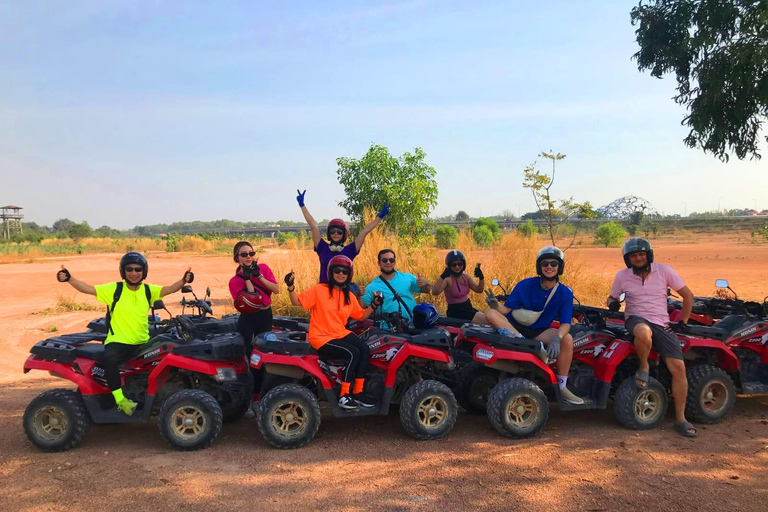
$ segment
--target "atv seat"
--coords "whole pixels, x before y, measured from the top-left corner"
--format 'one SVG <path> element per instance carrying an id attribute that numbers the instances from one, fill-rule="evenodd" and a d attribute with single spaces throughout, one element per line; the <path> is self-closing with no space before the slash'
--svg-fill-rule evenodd
<path id="1" fill-rule="evenodd" d="M 318 355 L 317 351 L 306 341 L 306 337 L 307 333 L 303 331 L 289 331 L 287 332 L 272 332 L 260 334 L 254 338 L 255 344 L 260 350 L 290 355 L 302 356 L 307 355 Z M 271 340 L 264 339 L 266 335 L 275 336 L 275 340 Z"/>
<path id="2" fill-rule="evenodd" d="M 759 329 L 765 328 L 766 322 L 743 316 L 744 315 L 729 315 L 724 318 L 710 327 L 704 326 L 688 326 L 685 332 L 693 335 L 725 341 L 737 335 L 741 332 L 753 326 Z"/>
<path id="3" fill-rule="evenodd" d="M 493 327 L 487 326 L 481 326 L 472 324 L 468 324 L 462 327 L 462 332 L 465 337 L 470 337 L 484 341 L 492 345 L 505 349 L 528 353 L 537 354 L 541 351 L 541 341 L 524 338 L 515 338 L 502 335 L 497 332 Z"/>
<path id="4" fill-rule="evenodd" d="M 437 321 L 437 325 L 440 325 L 452 327 L 462 327 L 463 325 L 471 322 L 467 320 L 456 318 L 446 317 L 440 316 Z"/>
<path id="5" fill-rule="evenodd" d="M 102 363 L 104 362 L 105 350 L 105 345 L 102 343 L 87 343 L 78 347 L 77 346 L 75 353 L 77 357 L 82 357 L 95 360 L 96 361 Z"/>

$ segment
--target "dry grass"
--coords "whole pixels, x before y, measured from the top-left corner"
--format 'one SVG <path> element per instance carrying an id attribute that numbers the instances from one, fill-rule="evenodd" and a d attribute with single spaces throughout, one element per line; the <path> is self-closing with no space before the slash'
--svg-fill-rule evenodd
<path id="1" fill-rule="evenodd" d="M 51 308 L 47 308 L 35 314 L 45 316 L 55 314 L 59 314 L 76 311 L 100 311 L 104 310 L 104 306 L 99 304 L 78 302 L 76 300 L 75 295 L 67 295 L 60 293 L 57 296 L 57 301 L 55 306 Z"/>

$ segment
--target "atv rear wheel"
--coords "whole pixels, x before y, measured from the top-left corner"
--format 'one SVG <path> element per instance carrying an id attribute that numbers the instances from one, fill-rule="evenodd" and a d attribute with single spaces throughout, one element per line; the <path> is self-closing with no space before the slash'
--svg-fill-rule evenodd
<path id="1" fill-rule="evenodd" d="M 62 389 L 54 389 L 43 393 L 38 396 L 27 406 L 23 418 L 23 423 L 25 434 L 32 443 L 41 450 L 47 452 L 55 452 L 68 450 L 78 445 L 88 432 L 92 422 L 80 394 L 74 391 Z"/>
<path id="2" fill-rule="evenodd" d="M 502 381 L 493 388 L 489 396 L 487 413 L 492 426 L 501 434 L 507 437 L 518 438 L 525 438 L 535 436 L 544 426 L 548 417 L 549 406 L 546 396 L 539 386 L 527 379 L 521 378 L 513 378 Z"/>
<path id="3" fill-rule="evenodd" d="M 688 387 L 688 393 L 685 412 L 688 419 L 700 423 L 709 424 L 719 422 L 731 411 L 735 403 L 736 391 L 732 380 L 724 370 L 710 365 L 703 364 L 694 366 L 687 371 Z"/>
<path id="4" fill-rule="evenodd" d="M 176 392 L 165 401 L 160 410 L 158 418 L 158 426 L 161 437 L 175 449 L 183 451 L 191 451 L 203 449 L 212 444 L 221 432 L 223 420 L 223 414 L 220 406 L 214 397 L 204 391 L 195 389 L 189 389 Z"/>
<path id="5" fill-rule="evenodd" d="M 485 366 L 481 363 L 473 362 L 462 369 L 459 376 L 459 380 L 456 399 L 457 398 L 459 404 L 469 413 L 485 414 L 487 410 L 488 398 L 492 390 L 498 382 L 499 378 L 498 372 Z"/>
<path id="6" fill-rule="evenodd" d="M 399 409 L 401 423 L 407 432 L 416 439 L 427 440 L 439 439 L 447 435 L 455 425 L 458 413 L 458 405 L 453 394 L 446 385 L 434 380 L 427 380 L 416 383 L 405 392 Z"/>
<path id="7" fill-rule="evenodd" d="M 658 427 L 665 417 L 668 404 L 667 392 L 660 382 L 653 378 L 649 378 L 647 386 L 642 388 L 637 385 L 634 378 L 629 377 L 622 382 L 614 397 L 614 411 L 618 420 L 624 427 L 635 430 L 646 430 Z"/>
<path id="8" fill-rule="evenodd" d="M 265 441 L 273 447 L 284 449 L 298 448 L 306 444 L 313 439 L 319 429 L 321 421 L 321 412 L 318 399 L 304 386 L 293 384 L 282 384 L 274 388 L 265 395 L 258 404 L 257 417 L 258 428 Z"/>

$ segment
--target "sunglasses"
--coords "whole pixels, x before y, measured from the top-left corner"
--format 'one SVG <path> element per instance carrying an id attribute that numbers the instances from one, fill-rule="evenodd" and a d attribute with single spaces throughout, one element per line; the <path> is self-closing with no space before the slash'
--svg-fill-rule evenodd
<path id="1" fill-rule="evenodd" d="M 556 268 L 559 266 L 559 262 L 555 261 L 542 261 L 541 264 L 542 268 L 551 267 Z"/>
<path id="2" fill-rule="evenodd" d="M 143 267 L 130 267 L 128 266 L 124 268 L 126 272 L 137 272 L 135 273 L 143 272 Z"/>
<path id="3" fill-rule="evenodd" d="M 337 234 L 342 235 L 344 234 L 344 230 L 339 228 L 332 228 L 328 230 L 328 233 L 332 235 L 333 234 Z"/>
<path id="4" fill-rule="evenodd" d="M 239 256 L 244 258 L 247 257 L 252 257 L 256 254 L 255 251 L 251 251 L 249 252 L 241 252 L 240 251 Z"/>
<path id="5" fill-rule="evenodd" d="M 452 267 L 464 267 L 465 264 L 463 262 L 459 261 L 453 261 L 455 262 L 451 262 L 450 265 Z"/>
<path id="6" fill-rule="evenodd" d="M 396 259 L 393 257 L 391 258 L 381 258 L 380 261 L 382 263 L 395 263 Z"/>
<path id="7" fill-rule="evenodd" d="M 349 275 L 349 270 L 345 268 L 334 268 L 333 271 L 334 275 L 335 274 Z"/>

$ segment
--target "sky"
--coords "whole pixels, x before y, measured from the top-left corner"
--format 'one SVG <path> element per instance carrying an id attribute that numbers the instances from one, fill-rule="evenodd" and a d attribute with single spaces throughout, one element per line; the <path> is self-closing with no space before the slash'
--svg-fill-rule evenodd
<path id="1" fill-rule="evenodd" d="M 362 157 L 373 142 L 387 147 L 396 156 L 421 146 L 436 173 L 440 196 L 433 217 L 465 211 L 474 216 L 535 210 L 530 192 L 522 187 L 523 171 L 544 150 L 564 153 L 552 191 L 557 199 L 571 197 L 599 207 L 627 194 L 643 197 L 666 215 L 726 208 L 768 208 L 768 161 L 731 159 L 727 164 L 682 143 L 689 130 L 679 124 L 686 112 L 671 99 L 675 92 L 674 76 L 659 80 L 639 71 L 631 57 L 637 50 L 629 14 L 636 0 L 522 2 L 518 1 L 286 2 L 144 2 L 8 0 L 0 3 L 0 205 L 22 205 L 25 220 L 50 225 L 61 217 L 124 229 L 138 225 L 224 218 L 243 221 L 302 220 L 295 189 L 307 189 L 306 204 L 317 220 L 345 215 L 337 203 L 345 197 L 336 175 L 337 157 Z"/>

